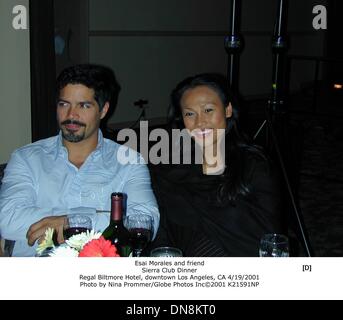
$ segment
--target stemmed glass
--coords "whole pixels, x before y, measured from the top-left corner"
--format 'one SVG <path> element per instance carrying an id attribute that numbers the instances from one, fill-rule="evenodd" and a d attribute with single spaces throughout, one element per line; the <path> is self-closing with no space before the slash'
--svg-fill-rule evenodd
<path id="1" fill-rule="evenodd" d="M 150 256 L 153 257 L 182 257 L 183 255 L 181 250 L 177 248 L 173 247 L 158 247 L 152 250 L 151 251 Z"/>
<path id="2" fill-rule="evenodd" d="M 126 221 L 126 227 L 130 234 L 130 240 L 133 250 L 133 257 L 140 257 L 142 252 L 146 247 L 151 240 L 153 232 L 153 218 L 149 215 L 141 213 L 135 213 L 127 216 Z"/>
<path id="3" fill-rule="evenodd" d="M 86 215 L 79 214 L 76 214 L 72 215 L 67 215 L 66 222 L 64 226 L 63 235 L 65 240 L 69 239 L 71 236 L 82 233 L 82 232 L 91 231 L 92 227 L 92 222 L 90 217 Z"/>
<path id="4" fill-rule="evenodd" d="M 260 257 L 289 257 L 289 244 L 288 239 L 285 235 L 279 234 L 265 234 L 260 241 L 259 254 Z"/>

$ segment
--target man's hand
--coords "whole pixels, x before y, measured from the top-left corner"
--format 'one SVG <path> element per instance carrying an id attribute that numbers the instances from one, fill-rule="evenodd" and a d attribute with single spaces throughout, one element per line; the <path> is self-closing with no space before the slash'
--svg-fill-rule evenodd
<path id="1" fill-rule="evenodd" d="M 28 240 L 28 244 L 31 246 L 37 241 L 35 240 L 40 240 L 44 237 L 46 229 L 50 227 L 54 229 L 57 234 L 57 239 L 58 243 L 62 243 L 64 242 L 63 233 L 63 227 L 65 223 L 66 219 L 66 216 L 50 216 L 52 217 L 48 217 L 44 218 L 33 224 L 29 228 L 26 236 Z"/>

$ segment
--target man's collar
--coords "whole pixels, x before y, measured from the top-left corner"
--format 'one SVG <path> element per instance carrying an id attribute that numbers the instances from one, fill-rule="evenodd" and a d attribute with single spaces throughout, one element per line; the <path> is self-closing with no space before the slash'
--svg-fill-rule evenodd
<path id="1" fill-rule="evenodd" d="M 67 154 L 67 151 L 63 144 L 63 139 L 61 130 L 60 129 L 58 136 L 57 136 L 55 152 L 55 158 L 53 159 L 57 160 L 58 157 L 62 152 L 66 152 L 64 153 Z M 100 129 L 98 131 L 98 141 L 97 146 L 93 152 L 96 154 L 100 153 L 101 155 L 104 142 L 103 134 L 102 133 Z"/>

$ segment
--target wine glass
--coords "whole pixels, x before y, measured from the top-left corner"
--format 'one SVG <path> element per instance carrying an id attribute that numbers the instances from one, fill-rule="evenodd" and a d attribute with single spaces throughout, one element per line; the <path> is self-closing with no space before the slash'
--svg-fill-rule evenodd
<path id="1" fill-rule="evenodd" d="M 149 215 L 141 213 L 135 213 L 127 216 L 126 221 L 126 227 L 130 234 L 130 242 L 132 246 L 133 250 L 133 257 L 140 257 L 142 252 L 146 247 L 151 240 L 153 232 L 153 218 Z"/>
<path id="2" fill-rule="evenodd" d="M 173 247 L 170 247 L 166 246 L 168 247 L 158 247 L 152 250 L 151 251 L 150 256 L 153 257 L 182 257 L 183 255 L 181 250 L 177 248 Z"/>
<path id="3" fill-rule="evenodd" d="M 288 239 L 285 235 L 279 234 L 265 234 L 261 239 L 260 243 L 259 254 L 260 257 L 289 257 L 289 244 Z"/>
<path id="4" fill-rule="evenodd" d="M 76 215 L 67 215 L 65 224 L 64 225 L 63 235 L 65 240 L 69 239 L 71 236 L 79 234 L 88 231 L 86 230 L 91 231 L 92 227 L 92 222 L 90 217 L 86 215 L 78 214 L 74 214 Z"/>

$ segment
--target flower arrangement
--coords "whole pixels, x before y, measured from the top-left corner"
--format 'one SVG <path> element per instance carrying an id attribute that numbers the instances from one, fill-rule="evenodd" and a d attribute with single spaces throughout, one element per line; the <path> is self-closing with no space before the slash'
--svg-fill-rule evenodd
<path id="1" fill-rule="evenodd" d="M 94 230 L 81 233 L 73 236 L 69 238 L 66 242 L 61 245 L 57 246 L 54 245 L 53 236 L 54 231 L 52 228 L 48 228 L 45 232 L 45 236 L 43 241 L 39 245 L 36 250 L 37 255 L 41 255 L 48 251 L 49 251 L 48 256 L 53 257 L 119 257 L 119 255 L 116 248 L 109 240 L 105 240 L 103 236 L 99 233 L 94 232 Z"/>

